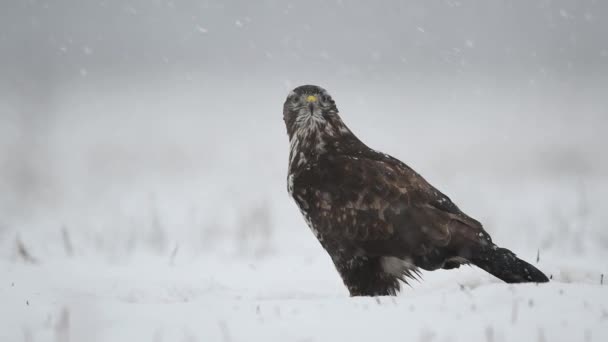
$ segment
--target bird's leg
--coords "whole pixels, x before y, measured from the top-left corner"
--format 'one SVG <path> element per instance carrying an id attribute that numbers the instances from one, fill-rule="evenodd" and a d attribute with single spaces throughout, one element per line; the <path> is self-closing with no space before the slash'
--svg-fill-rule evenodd
<path id="1" fill-rule="evenodd" d="M 351 296 L 382 296 L 395 295 L 400 291 L 400 286 L 398 278 L 391 274 L 385 272 L 383 268 L 379 257 L 355 256 L 347 257 L 342 256 L 333 258 L 335 266 L 349 291 Z"/>

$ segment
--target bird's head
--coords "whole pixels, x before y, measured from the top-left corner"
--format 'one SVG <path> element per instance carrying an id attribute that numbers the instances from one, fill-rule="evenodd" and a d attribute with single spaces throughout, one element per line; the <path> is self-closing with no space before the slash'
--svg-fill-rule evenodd
<path id="1" fill-rule="evenodd" d="M 288 134 L 290 138 L 297 132 L 315 131 L 324 127 L 332 120 L 339 120 L 338 114 L 338 110 L 334 101 L 325 89 L 314 85 L 304 85 L 296 88 L 290 92 L 284 104 L 283 114 Z"/>

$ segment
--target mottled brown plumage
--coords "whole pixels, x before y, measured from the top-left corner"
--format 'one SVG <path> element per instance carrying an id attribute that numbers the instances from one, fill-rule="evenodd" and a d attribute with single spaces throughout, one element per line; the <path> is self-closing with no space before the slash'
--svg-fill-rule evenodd
<path id="1" fill-rule="evenodd" d="M 284 118 L 290 140 L 290 152 L 288 176 L 288 188 L 309 226 L 332 259 L 351 295 L 395 295 L 400 289 L 399 281 L 418 275 L 418 268 L 429 270 L 454 268 L 464 263 L 473 263 L 507 282 L 548 281 L 544 274 L 515 256 L 511 251 L 496 247 L 479 222 L 466 215 L 446 196 L 432 186 L 422 177 L 402 162 L 388 155 L 370 149 L 358 139 L 342 121 L 334 101 L 324 89 L 316 86 L 300 86 L 290 93 L 284 105 Z"/>

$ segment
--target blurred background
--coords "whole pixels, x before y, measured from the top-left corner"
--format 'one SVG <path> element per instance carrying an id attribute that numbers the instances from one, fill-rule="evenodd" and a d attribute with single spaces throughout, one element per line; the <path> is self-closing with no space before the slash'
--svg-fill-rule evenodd
<path id="1" fill-rule="evenodd" d="M 606 154 L 608 121 L 608 3 L 604 1 L 535 0 L 510 2 L 498 1 L 260 1 L 150 0 L 110 1 L 25 0 L 0 3 L 0 258 L 43 260 L 75 256 L 99 257 L 119 262 L 141 254 L 189 258 L 212 256 L 237 259 L 324 256 L 286 191 L 288 141 L 282 119 L 282 104 L 289 90 L 301 84 L 318 84 L 332 93 L 347 125 L 369 145 L 405 161 L 453 199 L 465 211 L 482 221 L 497 241 L 528 257 L 538 251 L 570 258 L 607 253 L 608 237 L 606 197 L 608 174 Z"/>

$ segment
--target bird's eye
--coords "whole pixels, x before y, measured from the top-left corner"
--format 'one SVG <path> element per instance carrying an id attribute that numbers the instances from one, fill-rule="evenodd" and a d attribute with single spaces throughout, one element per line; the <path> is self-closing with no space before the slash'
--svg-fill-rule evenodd
<path id="1" fill-rule="evenodd" d="M 327 95 L 322 95 L 321 97 L 321 101 L 324 102 L 330 102 L 330 97 Z"/>
<path id="2" fill-rule="evenodd" d="M 294 104 L 297 104 L 299 102 L 299 98 L 298 96 L 294 96 L 291 98 L 291 102 Z"/>

